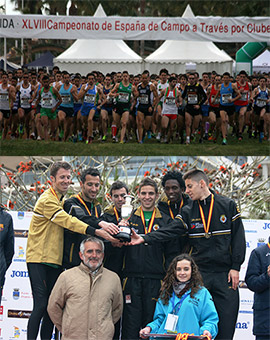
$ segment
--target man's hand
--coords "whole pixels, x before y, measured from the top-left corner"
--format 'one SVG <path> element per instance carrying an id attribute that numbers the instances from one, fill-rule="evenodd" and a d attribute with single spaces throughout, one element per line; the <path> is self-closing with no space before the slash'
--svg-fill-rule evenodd
<path id="1" fill-rule="evenodd" d="M 107 232 L 105 230 L 101 229 L 96 229 L 95 231 L 95 235 L 103 238 L 111 242 L 117 243 L 118 242 L 117 239 L 116 239 Z"/>
<path id="2" fill-rule="evenodd" d="M 107 232 L 112 235 L 115 235 L 119 233 L 119 229 L 118 226 L 117 226 L 113 223 L 109 223 L 105 221 L 102 221 L 97 224 L 101 227 L 101 228 Z"/>
<path id="3" fill-rule="evenodd" d="M 145 339 L 149 337 L 151 330 L 152 329 L 148 326 L 144 327 L 146 328 L 141 329 L 139 333 L 140 337 L 141 338 Z"/>
<path id="4" fill-rule="evenodd" d="M 231 269 L 228 274 L 228 282 L 232 282 L 232 289 L 236 290 L 238 286 L 239 282 L 239 271 Z"/>
<path id="5" fill-rule="evenodd" d="M 144 241 L 143 237 L 142 237 L 136 233 L 132 228 L 131 230 L 131 242 L 127 243 L 127 245 L 136 245 L 143 244 L 144 242 Z"/>

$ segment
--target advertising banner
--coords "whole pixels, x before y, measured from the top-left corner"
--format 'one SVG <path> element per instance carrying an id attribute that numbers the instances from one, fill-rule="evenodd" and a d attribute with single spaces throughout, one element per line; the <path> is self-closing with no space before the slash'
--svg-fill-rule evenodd
<path id="1" fill-rule="evenodd" d="M 26 264 L 26 250 L 28 229 L 31 221 L 32 213 L 28 212 L 10 212 L 13 219 L 15 234 L 15 254 L 11 265 L 6 274 L 6 279 L 3 291 L 2 301 L 2 305 L 0 309 L 0 340 L 12 340 L 17 339 L 22 340 L 26 340 L 27 324 L 33 305 L 31 289 Z M 252 334 L 253 320 L 253 313 L 252 309 L 253 299 L 253 293 L 245 285 L 244 280 L 248 262 L 251 251 L 257 247 L 267 242 L 269 236 L 270 226 L 270 220 L 243 220 L 246 238 L 246 258 L 241 268 L 240 275 L 240 307 L 234 340 L 255 340 Z"/>
<path id="2" fill-rule="evenodd" d="M 269 42 L 270 24 L 269 17 L 202 17 L 198 16 L 193 18 L 171 17 L 99 17 L 67 16 L 21 15 L 0 15 L 0 37 L 13 38 L 46 39 L 111 39 L 134 40 L 182 40 L 205 41 L 222 42 L 226 41 L 233 42 Z"/>

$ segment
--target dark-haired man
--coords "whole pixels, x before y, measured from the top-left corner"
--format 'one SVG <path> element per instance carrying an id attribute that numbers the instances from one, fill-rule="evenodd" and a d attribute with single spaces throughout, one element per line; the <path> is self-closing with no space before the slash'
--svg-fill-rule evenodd
<path id="1" fill-rule="evenodd" d="M 133 232 L 132 239 L 132 244 L 137 245 L 145 242 L 148 244 L 164 241 L 174 238 L 188 232 L 191 253 L 199 267 L 201 273 L 206 287 L 210 292 L 213 298 L 219 317 L 219 332 L 216 339 L 228 340 L 233 338 L 238 314 L 239 304 L 239 295 L 238 288 L 240 267 L 244 260 L 246 247 L 245 240 L 245 235 L 240 213 L 234 201 L 226 197 L 214 193 L 209 190 L 209 182 L 207 177 L 204 172 L 195 168 L 191 170 L 184 175 L 186 190 L 192 201 L 182 209 L 182 214 L 177 216 L 167 227 L 161 228 L 154 233 L 140 236 Z"/>
<path id="2" fill-rule="evenodd" d="M 137 339 L 140 329 L 144 327 L 153 317 L 156 301 L 159 295 L 162 280 L 166 271 L 164 260 L 170 262 L 174 249 L 169 242 L 158 242 L 153 245 L 141 245 L 134 247 L 125 247 L 125 253 L 123 273 L 124 313 L 123 311 L 122 334 L 122 339 Z M 143 235 L 155 233 L 156 231 L 165 227 L 171 220 L 169 216 L 164 215 L 155 207 L 155 203 L 158 197 L 158 188 L 156 182 L 150 178 L 146 177 L 140 182 L 138 190 L 138 197 L 141 205 L 134 211 L 129 221 L 130 227 L 135 229 L 138 233 Z"/>
<path id="3" fill-rule="evenodd" d="M 97 199 L 97 195 L 99 191 L 100 187 L 100 174 L 98 170 L 94 168 L 88 168 L 81 172 L 80 181 L 81 192 L 71 197 L 65 201 L 64 206 L 64 210 L 69 214 L 76 217 L 82 221 L 87 223 L 91 223 L 93 215 L 97 220 L 101 215 L 101 205 Z M 64 236 L 64 244 L 63 267 L 68 269 L 79 265 L 81 261 L 79 257 L 79 248 L 80 244 L 87 236 L 65 229 Z"/>
<path id="4" fill-rule="evenodd" d="M 71 183 L 71 167 L 69 163 L 65 162 L 55 162 L 52 166 L 50 171 L 51 187 L 41 195 L 35 205 L 32 219 L 30 225 L 27 243 L 26 258 L 27 265 L 32 291 L 34 302 L 33 310 L 29 319 L 27 331 L 27 339 L 36 339 L 38 335 L 41 319 L 43 319 L 41 327 L 41 340 L 51 339 L 53 326 L 47 312 L 47 304 L 50 293 L 57 279 L 61 272 L 63 254 L 64 234 L 64 227 L 82 234 L 95 235 L 113 240 L 111 236 L 104 230 L 98 229 L 99 225 L 91 221 L 91 226 L 68 214 L 63 209 L 64 197 Z M 112 234 L 119 232 L 116 226 Z"/>

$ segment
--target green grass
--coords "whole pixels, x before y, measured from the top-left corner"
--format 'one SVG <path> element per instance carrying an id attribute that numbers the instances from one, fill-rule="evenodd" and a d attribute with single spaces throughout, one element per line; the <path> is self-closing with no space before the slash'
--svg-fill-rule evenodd
<path id="1" fill-rule="evenodd" d="M 148 140 L 143 144 L 139 144 L 133 141 L 124 144 L 112 143 L 110 139 L 103 143 L 95 140 L 92 144 L 88 145 L 82 143 L 41 141 L 25 140 L 21 139 L 17 140 L 0 140 L 0 155 L 4 156 L 29 156 L 48 155 L 52 156 L 61 155 L 89 155 L 100 156 L 104 155 L 108 156 L 137 155 L 148 155 L 152 156 L 165 155 L 215 155 L 219 156 L 224 155 L 228 156 L 251 155 L 270 155 L 270 142 L 266 141 L 259 143 L 258 139 L 248 139 L 247 135 L 244 135 L 244 140 L 240 142 L 234 137 L 228 137 L 228 145 L 221 146 L 221 137 L 215 145 L 212 141 L 207 141 L 202 144 L 196 142 L 189 145 L 183 145 L 178 142 L 174 142 L 169 144 L 160 144 L 154 139 Z"/>

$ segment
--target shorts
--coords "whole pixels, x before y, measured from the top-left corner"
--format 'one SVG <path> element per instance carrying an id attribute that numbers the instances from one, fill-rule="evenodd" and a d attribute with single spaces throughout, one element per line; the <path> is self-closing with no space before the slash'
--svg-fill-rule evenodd
<path id="1" fill-rule="evenodd" d="M 203 117 L 208 117 L 209 115 L 209 105 L 202 105 L 201 108 Z"/>
<path id="2" fill-rule="evenodd" d="M 162 109 L 163 106 L 163 102 L 161 101 L 159 101 L 157 105 L 157 106 L 161 106 Z"/>
<path id="3" fill-rule="evenodd" d="M 48 119 L 53 120 L 57 118 L 57 113 L 56 109 L 53 113 L 51 109 L 47 108 L 42 108 L 41 106 L 40 113 L 40 117 L 45 116 L 49 117 L 48 118 Z"/>
<path id="4" fill-rule="evenodd" d="M 12 109 L 12 115 L 14 115 L 18 114 L 18 109 Z"/>
<path id="5" fill-rule="evenodd" d="M 174 120 L 177 119 L 178 115 L 176 114 L 168 114 L 164 113 L 166 114 L 162 114 L 162 116 L 168 117 L 170 120 Z"/>
<path id="6" fill-rule="evenodd" d="M 38 105 L 35 110 L 36 115 L 37 114 L 40 113 L 41 107 L 41 105 Z"/>
<path id="7" fill-rule="evenodd" d="M 81 109 L 82 105 L 75 105 L 74 103 L 74 116 L 76 116 L 80 109 Z"/>
<path id="8" fill-rule="evenodd" d="M 94 109 L 96 112 L 97 107 L 94 105 L 82 105 L 81 110 L 81 115 L 84 116 L 88 116 L 90 112 L 90 111 Z"/>
<path id="9" fill-rule="evenodd" d="M 137 112 L 139 111 L 141 112 L 146 116 L 152 116 L 153 114 L 153 110 L 150 112 L 148 111 L 149 107 L 143 108 L 144 107 L 139 107 L 138 105 Z"/>
<path id="10" fill-rule="evenodd" d="M 247 109 L 248 105 L 235 105 L 235 112 L 238 113 L 239 113 L 240 109 L 244 107 L 246 107 Z"/>
<path id="11" fill-rule="evenodd" d="M 219 111 L 220 109 L 220 111 L 224 111 L 229 115 L 227 116 L 232 116 L 234 114 L 235 110 L 235 109 L 234 105 L 220 105 Z"/>
<path id="12" fill-rule="evenodd" d="M 0 112 L 2 112 L 3 116 L 5 119 L 9 119 L 11 114 L 10 110 L 4 110 L 0 109 Z"/>
<path id="13" fill-rule="evenodd" d="M 29 114 L 32 110 L 32 108 L 27 108 L 19 107 L 19 108 L 24 110 L 25 115 Z"/>
<path id="14" fill-rule="evenodd" d="M 73 117 L 74 115 L 74 108 L 68 107 L 64 107 L 60 105 L 58 109 L 58 112 L 61 111 L 65 112 L 67 118 L 68 117 Z"/>
<path id="15" fill-rule="evenodd" d="M 186 112 L 190 114 L 192 116 L 202 115 L 202 113 L 201 108 L 197 109 L 194 109 L 192 105 L 192 107 L 188 106 L 186 106 Z"/>
<path id="16" fill-rule="evenodd" d="M 95 112 L 93 119 L 94 122 L 98 122 L 100 117 L 100 110 L 96 109 Z"/>
<path id="17" fill-rule="evenodd" d="M 266 109 L 266 106 L 260 107 L 259 107 L 255 105 L 254 106 L 254 114 L 259 116 L 262 110 L 262 109 Z"/>
<path id="18" fill-rule="evenodd" d="M 111 105 L 110 107 L 102 106 L 101 109 L 107 111 L 108 115 L 112 115 L 113 109 L 113 108 Z"/>
<path id="19" fill-rule="evenodd" d="M 126 106 L 124 106 L 120 104 L 116 104 L 114 112 L 120 115 L 121 115 L 125 112 L 128 111 L 129 113 L 130 109 L 130 105 L 128 106 L 124 105 Z"/>
<path id="20" fill-rule="evenodd" d="M 252 103 L 249 103 L 247 107 L 247 111 L 251 111 L 252 109 Z"/>
<path id="21" fill-rule="evenodd" d="M 210 105 L 209 110 L 209 112 L 213 112 L 216 116 L 216 118 L 220 118 L 220 108 L 218 107 L 211 107 Z"/>
<path id="22" fill-rule="evenodd" d="M 178 115 L 180 115 L 184 117 L 185 115 L 185 106 L 179 106 L 178 109 Z"/>

